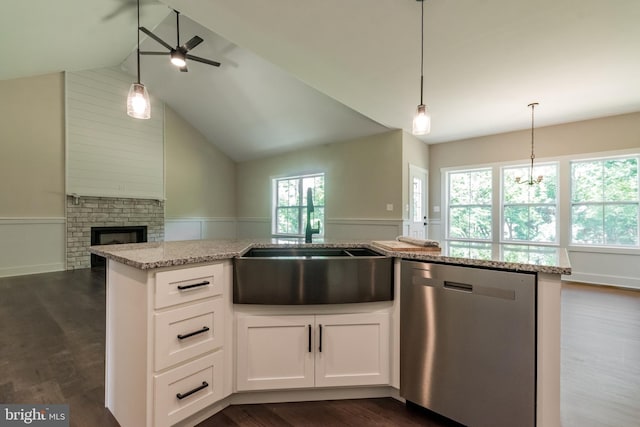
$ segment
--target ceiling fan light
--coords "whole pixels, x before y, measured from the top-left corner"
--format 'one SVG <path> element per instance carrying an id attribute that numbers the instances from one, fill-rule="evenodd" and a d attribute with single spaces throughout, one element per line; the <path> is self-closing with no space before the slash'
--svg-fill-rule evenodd
<path id="1" fill-rule="evenodd" d="M 425 135 L 430 133 L 431 121 L 431 116 L 425 104 L 418 105 L 416 113 L 413 120 L 413 126 L 412 133 L 415 135 Z"/>
<path id="2" fill-rule="evenodd" d="M 139 119 L 150 119 L 150 101 L 148 93 L 145 86 L 140 83 L 133 83 L 130 88 L 127 99 L 127 114 L 131 117 Z"/>
<path id="3" fill-rule="evenodd" d="M 171 63 L 176 66 L 180 68 L 184 67 L 186 64 L 186 57 L 184 53 L 179 51 L 180 50 L 173 50 L 171 53 Z"/>

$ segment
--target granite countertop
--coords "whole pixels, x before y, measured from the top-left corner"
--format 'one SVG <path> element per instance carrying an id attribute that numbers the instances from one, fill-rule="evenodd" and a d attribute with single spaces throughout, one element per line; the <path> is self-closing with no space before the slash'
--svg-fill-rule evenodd
<path id="1" fill-rule="evenodd" d="M 439 252 L 388 251 L 375 245 L 371 240 L 321 241 L 310 244 L 301 243 L 296 239 L 269 239 L 253 240 L 200 240 L 93 246 L 88 249 L 92 253 L 143 270 L 208 262 L 239 257 L 251 248 L 282 247 L 345 247 L 349 248 L 366 247 L 389 256 L 410 260 L 442 262 L 442 263 L 555 274 L 571 274 L 571 268 L 566 250 L 558 247 L 514 244 L 499 244 L 468 242 L 445 242 Z"/>

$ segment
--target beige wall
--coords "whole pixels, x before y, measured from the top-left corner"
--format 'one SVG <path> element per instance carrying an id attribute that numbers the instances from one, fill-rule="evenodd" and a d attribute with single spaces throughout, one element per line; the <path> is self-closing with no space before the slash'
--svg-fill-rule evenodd
<path id="1" fill-rule="evenodd" d="M 165 213 L 167 218 L 202 217 L 236 217 L 236 199 L 236 164 L 228 157 L 209 142 L 193 127 L 169 107 L 165 105 L 165 143 L 166 165 L 165 173 L 166 187 L 166 198 Z"/>
<path id="2" fill-rule="evenodd" d="M 64 217 L 65 186 L 64 145 L 64 78 L 62 72 L 40 76 L 0 81 L 0 217 Z"/>
<path id="3" fill-rule="evenodd" d="M 326 219 L 362 219 L 366 218 L 385 219 L 401 219 L 402 190 L 402 131 L 395 130 L 381 134 L 341 143 L 330 144 L 297 151 L 273 157 L 240 163 L 238 167 L 238 218 L 266 218 L 271 216 L 271 206 L 272 178 L 283 176 L 319 172 L 325 172 Z M 386 211 L 386 204 L 394 204 L 395 210 Z"/>
<path id="4" fill-rule="evenodd" d="M 535 154 L 538 159 L 550 158 L 575 154 L 594 153 L 635 148 L 640 148 L 640 113 L 633 113 L 534 129 L 535 131 Z M 514 161 L 528 162 L 530 154 L 530 130 L 519 131 L 446 143 L 430 145 L 429 177 L 430 187 L 429 205 L 431 218 L 440 218 L 440 213 L 433 213 L 433 206 L 441 204 L 441 168 Z"/>
<path id="5" fill-rule="evenodd" d="M 403 219 L 409 219 L 408 205 L 410 201 L 409 198 L 409 164 L 417 166 L 428 171 L 429 167 L 429 146 L 411 134 L 403 131 L 402 138 L 403 143 L 402 158 L 402 193 Z"/>

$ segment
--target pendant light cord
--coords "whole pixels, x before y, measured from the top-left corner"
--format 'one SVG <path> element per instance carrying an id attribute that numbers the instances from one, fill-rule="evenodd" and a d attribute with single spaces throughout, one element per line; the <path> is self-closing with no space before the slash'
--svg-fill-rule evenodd
<path id="1" fill-rule="evenodd" d="M 420 81 L 420 105 L 424 104 L 423 103 L 423 79 L 424 57 L 424 0 L 419 0 L 421 3 L 421 69 L 420 76 L 421 74 Z"/>
<path id="2" fill-rule="evenodd" d="M 533 176 L 533 163 L 535 158 L 534 151 L 534 113 L 535 105 L 538 103 L 532 103 L 531 105 L 530 103 L 531 111 L 531 176 Z"/>
<path id="3" fill-rule="evenodd" d="M 137 75 L 138 79 L 137 83 L 141 85 L 140 70 L 140 0 L 137 0 Z"/>

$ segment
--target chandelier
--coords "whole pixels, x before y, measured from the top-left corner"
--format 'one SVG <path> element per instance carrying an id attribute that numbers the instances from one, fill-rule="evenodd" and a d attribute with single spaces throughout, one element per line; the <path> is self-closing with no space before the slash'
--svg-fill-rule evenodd
<path id="1" fill-rule="evenodd" d="M 535 157 L 534 150 L 534 112 L 535 106 L 539 105 L 539 103 L 535 102 L 527 105 L 531 108 L 531 144 L 530 167 L 529 176 L 528 180 L 523 181 L 521 177 L 519 176 L 515 178 L 515 182 L 519 184 L 527 184 L 531 186 L 542 183 L 543 177 L 542 175 L 537 176 L 534 180 L 533 174 L 534 162 Z"/>

